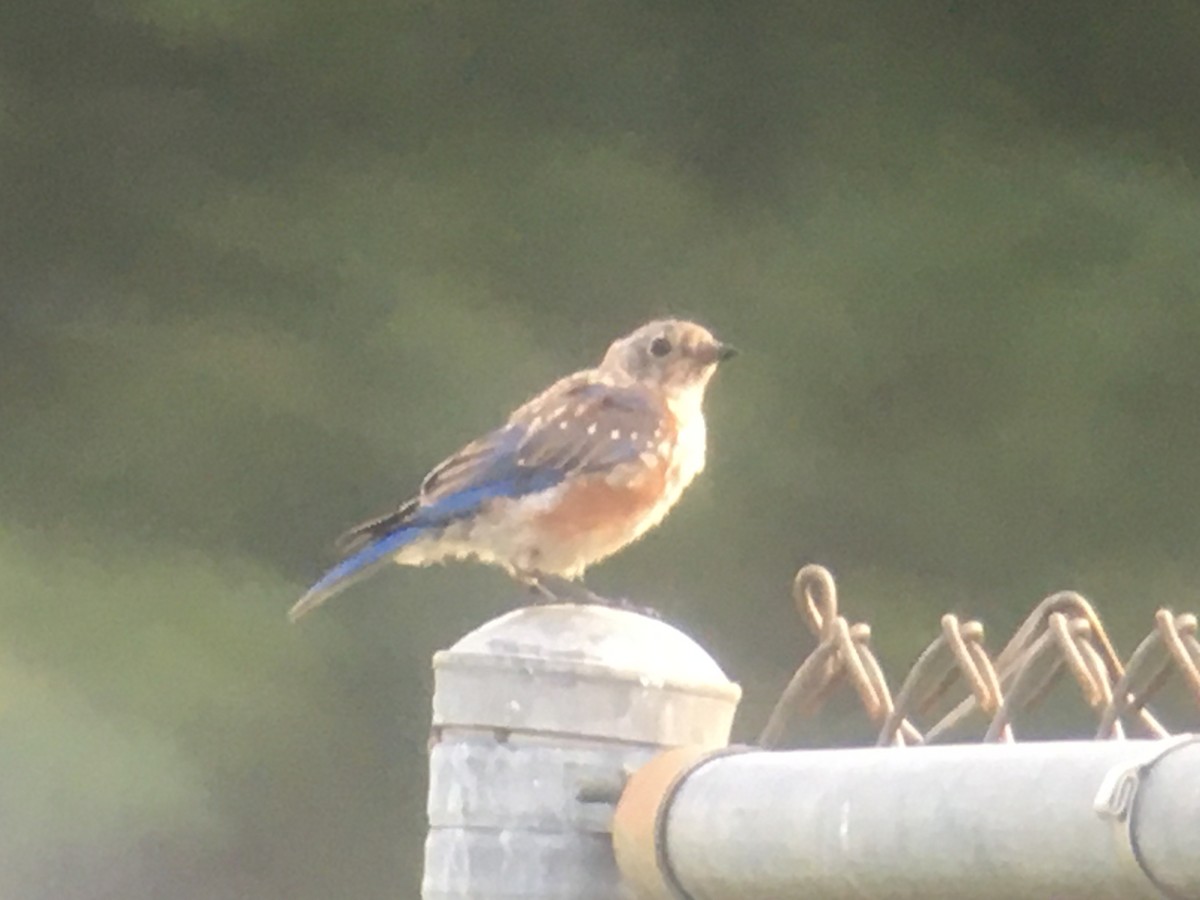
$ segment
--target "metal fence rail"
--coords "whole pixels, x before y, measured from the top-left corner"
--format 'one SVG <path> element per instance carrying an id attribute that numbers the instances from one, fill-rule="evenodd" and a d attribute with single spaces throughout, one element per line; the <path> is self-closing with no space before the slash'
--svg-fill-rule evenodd
<path id="1" fill-rule="evenodd" d="M 613 823 L 618 865 L 638 897 L 656 900 L 783 900 L 809 897 L 825 900 L 923 900 L 930 898 L 1089 900 L 1200 896 L 1200 858 L 1193 843 L 1200 832 L 1200 746 L 1189 737 L 1162 741 L 1043 742 L 935 746 L 907 752 L 884 748 L 742 753 L 689 762 L 662 778 L 672 759 L 666 754 L 632 776 Z M 651 821 L 632 806 L 648 803 L 655 813 Z"/>

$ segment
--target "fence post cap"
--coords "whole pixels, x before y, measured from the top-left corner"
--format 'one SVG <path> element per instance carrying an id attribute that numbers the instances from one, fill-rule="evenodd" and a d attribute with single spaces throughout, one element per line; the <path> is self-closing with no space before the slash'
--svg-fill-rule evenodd
<path id="1" fill-rule="evenodd" d="M 448 649 L 435 654 L 434 724 L 441 727 L 466 726 L 571 734 L 659 745 L 694 743 L 720 747 L 727 741 L 729 729 L 741 692 L 706 651 L 686 634 L 661 620 L 627 610 L 580 604 L 557 604 L 526 607 L 509 612 L 470 632 Z"/>

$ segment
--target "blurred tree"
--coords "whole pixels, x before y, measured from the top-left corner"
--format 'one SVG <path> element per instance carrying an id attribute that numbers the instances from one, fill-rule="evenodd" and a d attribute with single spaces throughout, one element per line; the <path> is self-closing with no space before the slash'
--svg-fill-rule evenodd
<path id="1" fill-rule="evenodd" d="M 613 335 L 662 312 L 696 316 L 748 351 L 711 394 L 711 469 L 665 528 L 595 573 L 595 583 L 652 602 L 704 642 L 747 688 L 741 735 L 753 735 L 804 645 L 786 595 L 794 567 L 812 559 L 834 567 L 853 615 L 873 620 L 883 653 L 899 672 L 948 608 L 983 617 L 996 634 L 1052 588 L 1089 591 L 1127 646 L 1158 604 L 1188 604 L 1197 582 L 1200 488 L 1196 473 L 1200 257 L 1200 124 L 1193 114 L 1200 12 L 1190 3 L 929 4 L 487 4 L 146 0 L 12 0 L 0 6 L 0 745 L 0 894 L 26 899 L 413 896 L 421 851 L 430 653 L 522 597 L 500 577 L 468 567 L 382 576 L 295 629 L 282 618 L 342 526 L 405 496 L 428 466 L 555 376 L 596 358 Z"/>

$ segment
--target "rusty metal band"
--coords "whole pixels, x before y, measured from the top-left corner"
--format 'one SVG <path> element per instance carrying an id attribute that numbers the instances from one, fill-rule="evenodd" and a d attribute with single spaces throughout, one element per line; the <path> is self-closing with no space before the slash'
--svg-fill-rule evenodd
<path id="1" fill-rule="evenodd" d="M 694 900 L 681 883 L 671 862 L 667 846 L 667 829 L 668 819 L 676 797 L 685 782 L 697 771 L 715 760 L 749 752 L 765 752 L 761 748 L 745 745 L 731 745 L 713 751 L 704 755 L 677 773 L 664 793 L 656 813 L 654 827 L 654 847 L 656 863 L 664 884 L 670 892 L 673 900 Z"/>

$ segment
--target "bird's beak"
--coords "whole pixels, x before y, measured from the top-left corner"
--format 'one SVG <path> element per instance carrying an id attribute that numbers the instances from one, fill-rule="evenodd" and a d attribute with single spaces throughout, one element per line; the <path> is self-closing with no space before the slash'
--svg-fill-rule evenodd
<path id="1" fill-rule="evenodd" d="M 703 343 L 692 349 L 691 357 L 703 366 L 712 366 L 738 355 L 737 349 L 719 341 L 714 341 L 710 343 Z"/>
<path id="2" fill-rule="evenodd" d="M 694 352 L 695 358 L 705 365 L 713 365 L 727 360 L 738 354 L 738 350 L 730 345 L 715 341 L 713 343 L 701 345 Z"/>
<path id="3" fill-rule="evenodd" d="M 738 348 L 729 346 L 729 344 L 716 341 L 711 346 L 704 348 L 704 355 L 709 365 L 717 364 L 715 362 L 723 362 L 728 359 L 732 359 L 738 355 Z"/>

